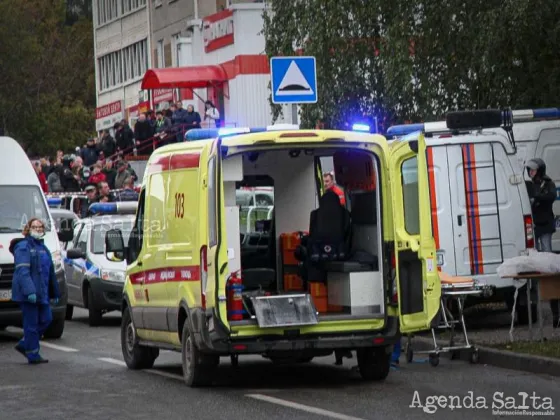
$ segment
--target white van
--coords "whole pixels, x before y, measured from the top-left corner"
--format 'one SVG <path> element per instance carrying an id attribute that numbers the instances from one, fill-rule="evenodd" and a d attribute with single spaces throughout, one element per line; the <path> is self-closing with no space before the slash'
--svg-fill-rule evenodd
<path id="1" fill-rule="evenodd" d="M 526 162 L 533 158 L 540 158 L 544 160 L 547 166 L 547 174 L 555 183 L 557 188 L 557 192 L 560 191 L 560 146 L 560 109 L 556 108 L 545 109 L 523 110 L 513 111 L 513 131 L 515 140 L 517 147 L 517 157 L 521 166 L 524 167 Z M 557 200 L 554 205 L 554 212 L 556 216 L 556 223 L 557 231 L 553 238 L 553 251 L 560 252 L 560 196 L 557 196 Z M 525 178 L 527 178 L 527 173 L 525 170 Z"/>
<path id="2" fill-rule="evenodd" d="M 22 322 L 19 304 L 11 300 L 12 277 L 15 269 L 13 255 L 9 252 L 10 242 L 15 238 L 22 237 L 22 229 L 30 218 L 37 217 L 43 220 L 47 225 L 45 244 L 52 253 L 53 260 L 61 294 L 61 298 L 58 304 L 52 308 L 53 312 L 53 321 L 44 335 L 48 338 L 60 338 L 63 334 L 66 311 L 67 295 L 67 289 L 59 239 L 36 173 L 23 149 L 14 139 L 7 137 L 0 137 L 0 285 L 0 331 L 8 326 L 21 326 Z M 58 234 L 62 241 L 68 232 L 61 230 Z"/>
<path id="3" fill-rule="evenodd" d="M 510 117 L 504 128 L 496 124 L 482 130 L 465 127 L 449 129 L 446 121 L 430 123 L 393 126 L 387 132 L 388 137 L 398 138 L 414 131 L 424 131 L 426 135 L 433 231 L 436 242 L 439 269 L 451 275 L 472 277 L 482 286 L 487 286 L 484 300 L 505 301 L 511 308 L 513 304 L 514 280 L 498 278 L 496 270 L 504 260 L 521 255 L 534 246 L 531 206 L 523 176 L 524 168 L 516 153 L 516 138 L 511 135 L 512 122 Z M 521 293 L 518 298 L 518 322 L 527 322 L 526 293 Z M 532 312 L 536 320 L 536 307 Z"/>

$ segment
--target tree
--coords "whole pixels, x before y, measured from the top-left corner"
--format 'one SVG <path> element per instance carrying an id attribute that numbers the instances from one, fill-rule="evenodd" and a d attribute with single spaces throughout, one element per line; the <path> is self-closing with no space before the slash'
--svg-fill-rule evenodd
<path id="1" fill-rule="evenodd" d="M 333 0 L 314 0 L 302 1 L 273 0 L 266 13 L 264 31 L 267 55 L 291 55 L 300 48 L 305 55 L 315 55 L 318 68 L 319 104 L 302 106 L 302 119 L 305 126 L 312 126 L 317 118 L 323 119 L 329 127 L 344 127 L 346 123 L 362 114 L 386 117 L 392 122 L 439 120 L 450 110 L 498 107 L 522 108 L 557 105 L 560 92 L 560 56 L 558 52 L 560 37 L 560 2 L 553 0 L 350 0 L 342 2 Z M 274 107 L 275 118 L 280 108 Z"/>
<path id="2" fill-rule="evenodd" d="M 6 134 L 16 138 L 31 153 L 52 153 L 58 148 L 69 150 L 84 143 L 86 138 L 92 134 L 94 120 L 95 92 L 93 73 L 93 30 L 91 21 L 83 17 L 67 25 L 67 3 L 62 0 L 21 0 L 17 2 L 0 2 L 0 55 L 2 59 L 0 66 L 0 123 Z"/>

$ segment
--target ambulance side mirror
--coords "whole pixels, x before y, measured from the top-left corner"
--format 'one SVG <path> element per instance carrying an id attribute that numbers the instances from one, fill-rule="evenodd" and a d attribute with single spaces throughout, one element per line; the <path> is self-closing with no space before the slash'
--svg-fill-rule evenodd
<path id="1" fill-rule="evenodd" d="M 120 262 L 125 260 L 125 249 L 123 237 L 122 233 L 120 229 L 111 229 L 106 233 L 105 240 L 105 252 L 107 259 L 116 262 Z"/>

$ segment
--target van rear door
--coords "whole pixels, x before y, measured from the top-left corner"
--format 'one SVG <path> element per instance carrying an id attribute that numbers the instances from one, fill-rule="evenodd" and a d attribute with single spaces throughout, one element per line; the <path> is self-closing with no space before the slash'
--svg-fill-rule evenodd
<path id="1" fill-rule="evenodd" d="M 440 307 L 441 286 L 437 270 L 436 249 L 432 231 L 426 145 L 423 133 L 415 133 L 391 144 L 390 159 L 390 173 L 394 216 L 395 258 L 397 277 L 399 307 L 400 329 L 402 333 L 410 333 L 425 330 L 429 328 Z"/>

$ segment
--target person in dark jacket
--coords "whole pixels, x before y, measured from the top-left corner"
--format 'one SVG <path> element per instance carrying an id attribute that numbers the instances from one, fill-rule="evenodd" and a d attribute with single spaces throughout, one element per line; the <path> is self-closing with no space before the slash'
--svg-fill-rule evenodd
<path id="1" fill-rule="evenodd" d="M 24 238 L 13 239 L 8 250 L 14 255 L 15 269 L 12 284 L 12 300 L 19 303 L 22 311 L 24 336 L 14 348 L 27 358 L 30 364 L 48 363 L 48 359 L 41 358 L 39 341 L 42 336 L 52 321 L 51 302 L 57 305 L 60 295 L 50 250 L 45 246 L 43 239 L 45 232 L 45 224 L 37 218 L 32 218 L 25 226 L 23 232 Z"/>
<path id="2" fill-rule="evenodd" d="M 99 150 L 94 138 L 88 138 L 87 143 L 85 147 L 81 149 L 81 157 L 85 166 L 90 167 L 98 161 L 99 155 Z"/>
<path id="3" fill-rule="evenodd" d="M 127 177 L 129 178 L 126 178 L 123 184 L 123 190 L 118 193 L 117 197 L 117 201 L 138 201 L 139 195 L 133 188 L 134 184 L 134 183 L 131 177 Z"/>
<path id="4" fill-rule="evenodd" d="M 94 203 L 98 202 L 97 195 L 97 189 L 96 185 L 91 184 L 86 186 L 85 189 L 86 197 L 81 207 L 80 212 L 81 218 L 89 217 L 89 207 Z"/>
<path id="5" fill-rule="evenodd" d="M 63 163 L 62 174 L 60 178 L 62 186 L 65 192 L 79 192 L 81 189 L 79 176 L 75 176 L 72 169 L 72 164 L 73 162 L 71 158 L 66 155 L 63 159 Z"/>
<path id="6" fill-rule="evenodd" d="M 546 174 L 546 164 L 541 158 L 536 158 L 528 161 L 526 165 L 529 176 L 532 181 L 528 186 L 530 200 L 531 200 L 533 220 L 535 227 L 535 237 L 537 248 L 540 252 L 552 252 L 552 236 L 556 230 L 555 223 L 555 216 L 553 210 L 553 205 L 556 199 L 557 195 L 555 183 Z M 550 304 L 553 317 L 553 325 L 556 329 L 559 326 L 560 300 L 551 300 Z"/>
<path id="7" fill-rule="evenodd" d="M 186 128 L 185 126 L 185 131 L 196 128 L 201 128 L 201 118 L 199 113 L 194 110 L 194 106 L 192 105 L 188 105 L 187 107 L 187 111 L 185 120 Z"/>
<path id="8" fill-rule="evenodd" d="M 109 185 L 110 189 L 115 189 L 115 180 L 117 173 L 117 172 L 113 167 L 113 161 L 111 160 L 106 160 L 104 168 L 102 172 L 104 173 L 106 177 L 106 181 Z"/>
<path id="9" fill-rule="evenodd" d="M 125 153 L 132 153 L 132 149 L 135 145 L 134 140 L 134 134 L 129 125 L 124 120 L 114 125 L 115 134 L 115 138 L 118 151 L 125 151 Z"/>
<path id="10" fill-rule="evenodd" d="M 116 153 L 116 143 L 114 138 L 110 134 L 109 130 L 105 129 L 101 138 L 99 146 L 100 150 L 103 154 L 105 158 L 109 158 Z"/>
<path id="11" fill-rule="evenodd" d="M 148 148 L 148 145 L 146 145 L 146 141 L 152 137 L 154 132 L 151 123 L 148 121 L 146 113 L 141 113 L 137 121 L 134 126 L 134 136 L 137 146 L 140 146 L 139 149 L 143 150 Z"/>

